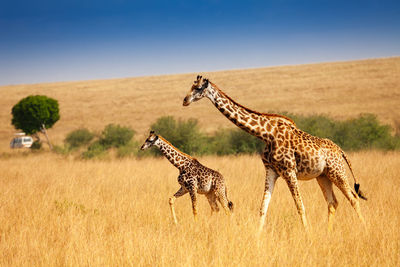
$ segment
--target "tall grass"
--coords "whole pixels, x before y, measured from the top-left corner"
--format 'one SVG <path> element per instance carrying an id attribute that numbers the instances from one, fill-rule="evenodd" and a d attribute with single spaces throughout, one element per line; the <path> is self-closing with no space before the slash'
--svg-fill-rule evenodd
<path id="1" fill-rule="evenodd" d="M 229 198 L 235 203 L 234 215 L 229 217 L 222 212 L 212 216 L 205 197 L 199 196 L 199 217 L 197 223 L 193 220 L 189 196 L 184 196 L 176 200 L 176 210 L 179 223 L 176 227 L 170 217 L 168 199 L 179 187 L 176 181 L 178 171 L 164 158 L 80 161 L 47 153 L 25 154 L 18 157 L 3 157 L 0 161 L 1 174 L 0 181 L 0 265 L 5 266 L 246 266 L 284 265 L 331 266 L 355 265 L 360 266 L 400 266 L 400 242 L 400 195 L 397 191 L 400 174 L 400 153 L 367 151 L 350 154 L 355 174 L 370 199 L 360 204 L 367 223 L 367 231 L 364 230 L 351 206 L 339 191 L 335 188 L 339 203 L 333 233 L 327 233 L 327 206 L 316 181 L 300 182 L 300 187 L 311 228 L 309 237 L 305 236 L 291 196 L 284 181 L 278 180 L 271 202 L 264 231 L 258 240 L 255 235 L 264 182 L 264 169 L 258 156 L 210 156 L 198 158 L 202 163 L 221 172 L 227 181 Z"/>

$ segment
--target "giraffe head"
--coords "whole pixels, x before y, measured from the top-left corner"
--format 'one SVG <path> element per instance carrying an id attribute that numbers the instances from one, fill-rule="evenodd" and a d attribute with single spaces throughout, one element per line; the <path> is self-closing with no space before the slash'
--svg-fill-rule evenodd
<path id="1" fill-rule="evenodd" d="M 202 76 L 198 75 L 196 80 L 194 82 L 190 90 L 186 96 L 183 101 L 183 106 L 187 106 L 191 103 L 199 100 L 205 96 L 206 96 L 206 92 L 210 84 L 208 79 L 203 79 Z"/>
<path id="2" fill-rule="evenodd" d="M 155 134 L 154 131 L 150 131 L 150 133 L 148 137 L 145 141 L 141 147 L 141 150 L 144 150 L 149 148 L 155 144 L 155 143 L 158 139 L 159 138 L 158 135 Z"/>

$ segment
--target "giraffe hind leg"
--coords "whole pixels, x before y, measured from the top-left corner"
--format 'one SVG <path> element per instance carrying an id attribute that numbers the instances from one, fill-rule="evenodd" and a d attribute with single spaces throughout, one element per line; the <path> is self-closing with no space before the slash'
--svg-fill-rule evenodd
<path id="1" fill-rule="evenodd" d="M 328 230 L 331 231 L 333 226 L 333 223 L 334 215 L 338 205 L 338 202 L 333 191 L 332 184 L 332 183 L 327 176 L 323 175 L 316 178 L 326 201 L 328 205 Z"/>
<path id="2" fill-rule="evenodd" d="M 228 207 L 232 205 L 233 204 L 230 204 L 226 196 L 225 190 L 221 190 L 223 189 L 216 191 L 216 197 L 220 203 L 224 210 L 226 214 L 230 214 L 229 213 L 231 209 Z"/>
<path id="3" fill-rule="evenodd" d="M 219 212 L 219 209 L 216 196 L 214 192 L 210 193 L 206 195 L 208 201 L 211 208 L 211 214 L 212 216 L 213 212 Z"/>
<path id="4" fill-rule="evenodd" d="M 363 224 L 365 225 L 365 221 L 363 216 L 362 215 L 359 203 L 359 198 L 357 194 L 351 189 L 344 171 L 339 173 L 335 172 L 328 172 L 327 176 L 342 192 L 348 200 L 354 209 L 357 215 Z"/>

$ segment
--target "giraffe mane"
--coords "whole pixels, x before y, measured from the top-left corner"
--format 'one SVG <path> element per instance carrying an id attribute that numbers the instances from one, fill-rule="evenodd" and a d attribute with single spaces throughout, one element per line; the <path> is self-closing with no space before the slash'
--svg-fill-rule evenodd
<path id="1" fill-rule="evenodd" d="M 225 97 L 240 107 L 251 113 L 252 113 L 263 116 L 271 117 L 275 117 L 282 118 L 289 121 L 290 122 L 295 126 L 296 126 L 295 122 L 291 119 L 283 115 L 271 113 L 263 113 L 256 111 L 253 110 L 242 105 L 238 103 L 230 97 L 224 92 L 215 84 L 210 81 L 209 81 L 212 86 L 216 89 Z"/>
<path id="2" fill-rule="evenodd" d="M 161 139 L 170 146 L 185 156 L 193 160 L 197 161 L 197 159 L 183 152 L 173 145 L 168 141 L 164 138 L 162 136 L 159 135 L 157 136 Z"/>

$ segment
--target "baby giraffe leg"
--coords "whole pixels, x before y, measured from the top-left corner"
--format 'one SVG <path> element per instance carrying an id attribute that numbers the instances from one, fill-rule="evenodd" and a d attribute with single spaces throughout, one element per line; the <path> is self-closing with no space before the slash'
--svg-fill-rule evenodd
<path id="1" fill-rule="evenodd" d="M 191 189 L 189 192 L 192 202 L 192 209 L 195 221 L 197 220 L 197 198 L 196 193 L 194 189 Z"/>
<path id="2" fill-rule="evenodd" d="M 174 205 L 175 199 L 182 196 L 187 193 L 187 190 L 181 187 L 171 198 L 170 196 L 169 202 L 171 213 L 172 216 L 175 224 L 177 224 L 177 220 L 175 212 Z"/>

